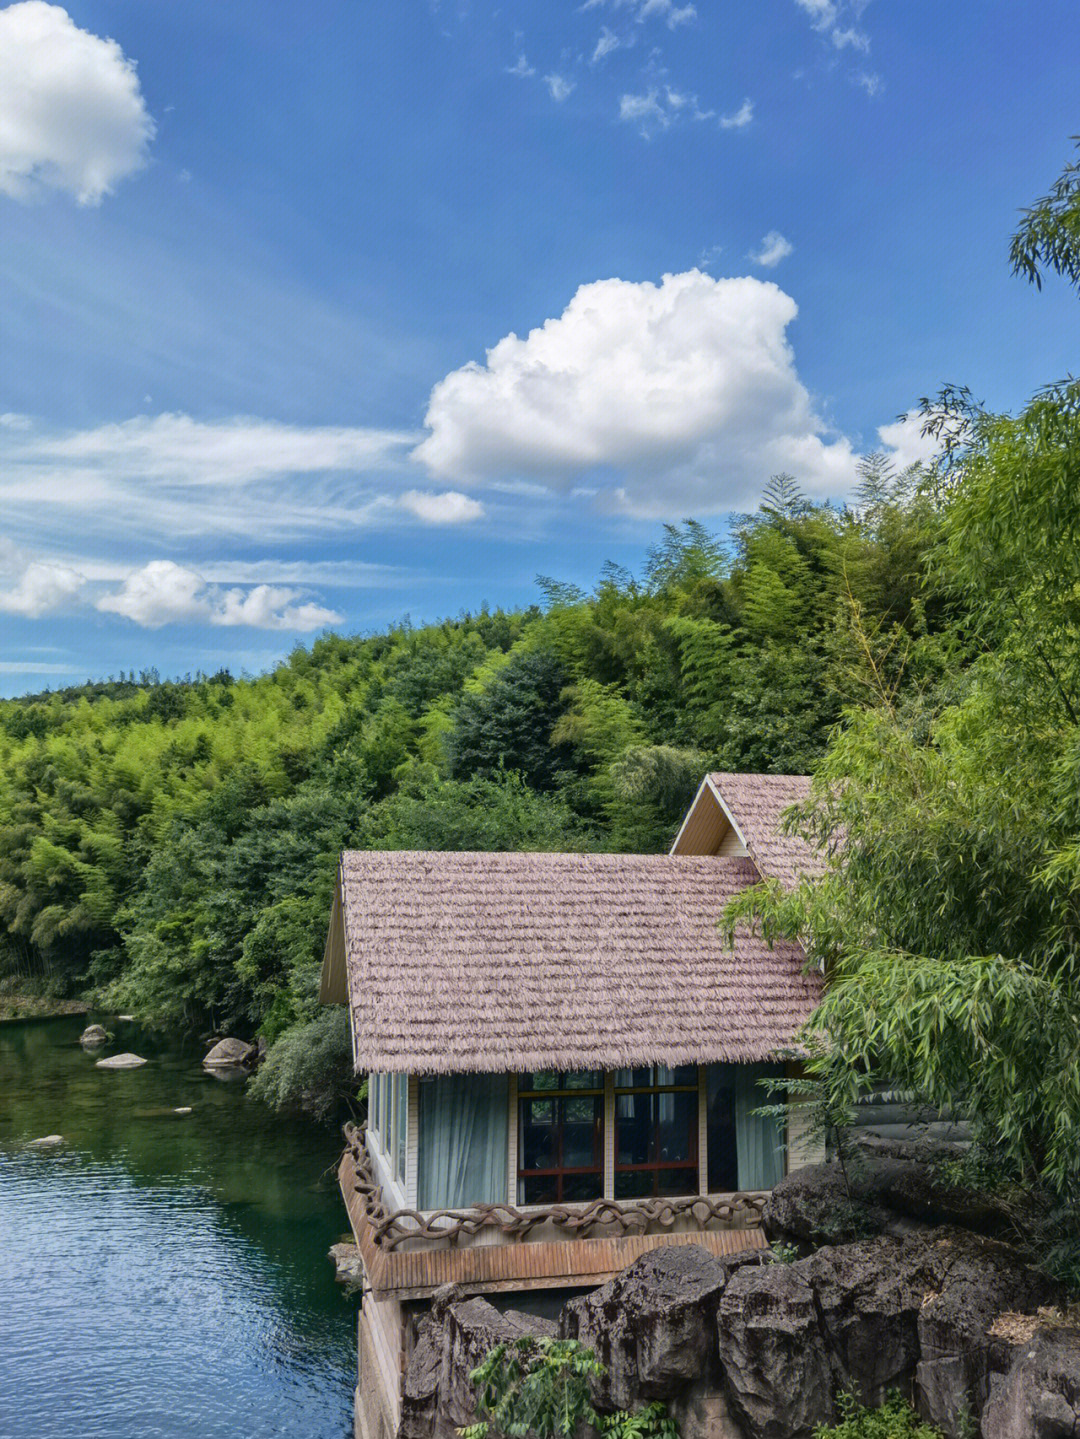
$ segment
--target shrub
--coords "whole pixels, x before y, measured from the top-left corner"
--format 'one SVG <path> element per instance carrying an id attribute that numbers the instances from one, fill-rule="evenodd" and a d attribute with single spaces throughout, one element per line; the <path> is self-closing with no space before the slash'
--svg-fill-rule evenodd
<path id="1" fill-rule="evenodd" d="M 319 1120 L 331 1119 L 337 1109 L 357 1091 L 353 1072 L 351 1048 L 342 1006 L 327 1007 L 312 1021 L 289 1028 L 271 1045 L 264 1062 L 251 1082 L 250 1093 L 278 1109 L 299 1109 Z"/>
<path id="2" fill-rule="evenodd" d="M 881 1406 L 873 1409 L 862 1406 L 851 1392 L 843 1392 L 837 1397 L 841 1418 L 837 1425 L 818 1425 L 813 1432 L 814 1439 L 943 1439 L 940 1431 L 922 1421 L 914 1409 L 901 1393 L 892 1390 Z"/>

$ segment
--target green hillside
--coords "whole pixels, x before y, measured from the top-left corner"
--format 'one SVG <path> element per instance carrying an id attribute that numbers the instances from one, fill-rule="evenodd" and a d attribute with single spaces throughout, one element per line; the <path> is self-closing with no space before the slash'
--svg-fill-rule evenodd
<path id="1" fill-rule="evenodd" d="M 0 984 L 62 995 L 88 992 L 164 1024 L 226 1026 L 273 1036 L 311 1016 L 338 851 L 343 847 L 662 849 L 707 767 L 803 772 L 819 758 L 844 705 L 864 684 L 866 637 L 897 629 L 922 645 L 948 618 L 943 600 L 926 581 L 924 562 L 939 523 L 933 498 L 871 460 L 858 508 L 839 510 L 807 503 L 786 476 L 772 481 L 759 512 L 740 521 L 723 541 L 693 523 L 666 529 L 639 577 L 609 567 L 589 595 L 541 579 L 543 603 L 520 613 L 483 613 L 364 638 L 327 635 L 261 678 L 235 679 L 225 673 L 178 683 L 122 679 L 0 704 Z"/>

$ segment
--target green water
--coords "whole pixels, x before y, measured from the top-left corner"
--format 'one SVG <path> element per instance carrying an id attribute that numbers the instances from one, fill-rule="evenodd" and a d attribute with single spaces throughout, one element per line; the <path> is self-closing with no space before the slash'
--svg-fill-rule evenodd
<path id="1" fill-rule="evenodd" d="M 336 1286 L 326 1253 L 347 1223 L 332 1171 L 340 1144 L 332 1131 L 273 1115 L 246 1095 L 244 1084 L 215 1079 L 200 1069 L 204 1045 L 167 1044 L 130 1023 L 107 1020 L 117 1039 L 104 1051 L 84 1051 L 77 1041 L 86 1018 L 0 1024 L 0 1439 L 260 1439 L 265 1436 L 341 1439 L 350 1432 L 350 1403 L 355 1361 L 355 1307 Z M 139 1070 L 97 1070 L 96 1057 L 131 1049 L 150 1061 Z M 62 1148 L 34 1151 L 27 1141 L 57 1132 L 65 1137 Z"/>

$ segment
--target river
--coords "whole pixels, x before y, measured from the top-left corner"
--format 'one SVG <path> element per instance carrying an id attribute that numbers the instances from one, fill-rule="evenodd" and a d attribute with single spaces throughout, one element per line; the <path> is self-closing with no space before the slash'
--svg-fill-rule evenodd
<path id="1" fill-rule="evenodd" d="M 77 1042 L 87 1018 L 0 1023 L 0 1439 L 278 1439 L 344 1439 L 351 1431 L 351 1389 L 355 1367 L 355 1306 L 336 1285 L 326 1251 L 348 1226 L 332 1170 L 340 1145 L 333 1131 L 272 1114 L 245 1094 L 243 1083 L 221 1081 L 201 1071 L 202 1044 L 167 1044 L 131 1023 L 105 1019 L 117 1038 L 107 1051 L 132 1050 L 150 1061 L 131 1072 L 100 1070 Z M 35 1151 L 27 1141 L 56 1132 L 65 1136 L 62 1148 Z"/>

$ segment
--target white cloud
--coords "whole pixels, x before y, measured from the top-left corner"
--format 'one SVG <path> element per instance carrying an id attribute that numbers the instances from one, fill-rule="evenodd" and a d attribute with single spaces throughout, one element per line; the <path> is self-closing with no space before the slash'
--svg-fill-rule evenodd
<path id="1" fill-rule="evenodd" d="M 243 626 L 280 631 L 307 632 L 341 621 L 341 614 L 311 602 L 296 604 L 302 593 L 292 588 L 262 584 L 246 591 L 238 587 L 222 591 L 208 584 L 198 572 L 171 561 L 157 559 L 128 575 L 119 591 L 104 595 L 95 603 L 98 611 L 120 615 L 145 628 L 157 628 L 170 623 L 197 622 L 220 626 Z"/>
<path id="2" fill-rule="evenodd" d="M 134 63 L 125 57 L 119 45 L 78 28 L 63 7 L 40 0 L 22 0 L 0 11 L 0 192 L 24 201 L 48 187 L 68 192 L 81 204 L 98 204 L 121 180 L 143 168 L 156 129 L 142 97 Z"/>
<path id="3" fill-rule="evenodd" d="M 438 525 L 451 525 L 469 522 L 483 517 L 486 512 L 482 503 L 458 491 L 448 491 L 439 493 L 411 490 L 401 496 L 398 503 L 404 509 L 426 523 Z"/>
<path id="4" fill-rule="evenodd" d="M 869 37 L 857 26 L 869 0 L 795 0 L 796 4 L 809 18 L 813 27 L 838 50 L 850 48 L 866 53 L 870 47 Z"/>
<path id="5" fill-rule="evenodd" d="M 774 284 L 749 277 L 716 279 L 693 269 L 652 284 L 609 279 L 581 286 L 563 313 L 523 338 L 510 334 L 487 352 L 486 364 L 472 363 L 446 376 L 432 390 L 426 420 L 430 433 L 414 452 L 435 477 L 481 482 L 512 477 L 535 479 L 567 491 L 587 483 L 599 487 L 610 506 L 641 516 L 671 518 L 690 512 L 716 513 L 753 501 L 770 473 L 788 470 L 812 493 L 840 495 L 851 486 L 856 458 L 848 439 L 830 433 L 797 374 L 786 330 L 797 314 L 796 303 Z"/>
<path id="6" fill-rule="evenodd" d="M 625 94 L 621 97 L 619 116 L 621 120 L 638 124 L 642 135 L 648 139 L 659 130 L 666 130 L 684 116 L 699 121 L 713 118 L 715 112 L 702 110 L 696 96 L 679 92 L 668 86 L 651 86 L 644 94 Z"/>
<path id="7" fill-rule="evenodd" d="M 350 427 L 304 427 L 245 417 L 205 423 L 182 414 L 164 414 L 64 434 L 0 426 L 0 500 L 8 530 L 38 545 L 45 529 L 51 546 L 84 544 L 89 534 L 137 536 L 158 545 L 162 536 L 218 535 L 265 543 L 364 528 L 395 518 L 394 478 L 417 434 Z"/>
<path id="8" fill-rule="evenodd" d="M 930 464 L 943 452 L 941 442 L 935 436 L 922 434 L 922 416 L 918 410 L 912 409 L 895 421 L 879 427 L 877 432 L 881 441 L 887 448 L 889 458 L 900 471 L 916 463 Z"/>
<path id="9" fill-rule="evenodd" d="M 381 461 L 411 437 L 404 433 L 348 427 L 299 427 L 244 416 L 207 424 L 184 414 L 165 414 L 154 417 L 139 417 L 66 436 L 39 439 L 32 447 L 38 456 L 51 459 L 107 465 L 111 474 L 198 485 L 246 484 L 286 474 L 365 469 Z"/>
<path id="10" fill-rule="evenodd" d="M 754 106 L 752 101 L 748 97 L 736 112 L 730 115 L 721 116 L 719 123 L 722 129 L 743 129 L 753 121 Z"/>
<path id="11" fill-rule="evenodd" d="M 83 584 L 83 576 L 69 567 L 62 564 L 44 561 L 32 561 L 26 564 L 13 588 L 0 592 L 0 612 L 35 618 L 69 608 L 76 602 Z"/>
<path id="12" fill-rule="evenodd" d="M 557 102 L 561 102 L 568 98 L 575 88 L 575 82 L 557 73 L 552 73 L 543 77 L 548 87 L 552 97 Z"/>
<path id="13" fill-rule="evenodd" d="M 723 252 L 723 247 L 718 244 L 705 247 L 700 252 L 697 263 L 697 267 L 702 270 L 709 270 L 717 264 Z"/>
<path id="14" fill-rule="evenodd" d="M 516 63 L 512 66 L 506 67 L 506 73 L 521 78 L 527 78 L 535 75 L 535 68 L 529 65 L 526 57 L 524 53 L 520 53 Z"/>
<path id="15" fill-rule="evenodd" d="M 616 34 L 609 28 L 604 26 L 598 39 L 590 63 L 595 64 L 612 52 L 620 47 L 621 42 Z"/>
<path id="16" fill-rule="evenodd" d="M 780 232 L 773 230 L 764 236 L 758 249 L 749 253 L 748 258 L 754 263 L 766 268 L 773 268 L 793 253 L 794 247 Z"/>
<path id="17" fill-rule="evenodd" d="M 262 629 L 308 632 L 341 622 L 342 614 L 311 602 L 295 604 L 298 594 L 293 589 L 262 584 L 246 592 L 237 588 L 225 591 L 213 605 L 210 614 L 210 624 L 221 626 L 248 626 Z"/>
<path id="18" fill-rule="evenodd" d="M 875 97 L 883 87 L 884 83 L 880 74 L 868 72 L 860 72 L 854 78 L 854 83 L 864 89 L 871 98 Z"/>
<path id="19" fill-rule="evenodd" d="M 630 11 L 637 22 L 642 23 L 650 19 L 659 19 L 666 23 L 669 29 L 674 29 L 680 25 L 689 23 L 697 17 L 697 10 L 691 2 L 680 6 L 673 0 L 587 0 L 579 7 L 583 11 L 601 8 Z"/>

